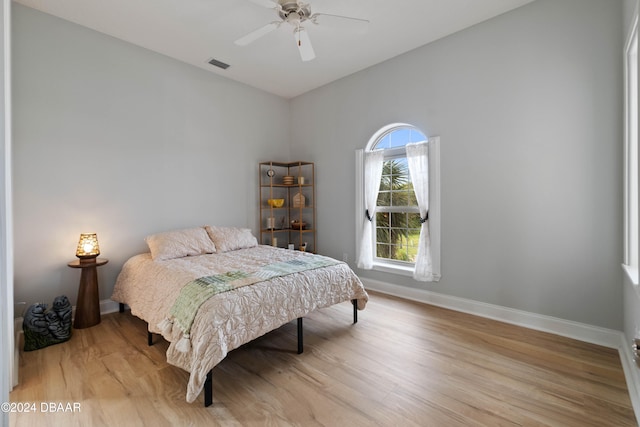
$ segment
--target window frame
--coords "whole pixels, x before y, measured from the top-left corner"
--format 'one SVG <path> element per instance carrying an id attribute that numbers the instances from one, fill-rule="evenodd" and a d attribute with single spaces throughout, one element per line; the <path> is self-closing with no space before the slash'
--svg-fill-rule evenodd
<path id="1" fill-rule="evenodd" d="M 638 41 L 638 12 L 636 8 L 624 50 L 625 118 L 624 135 L 625 135 L 624 148 L 624 254 L 623 267 L 630 280 L 636 287 L 639 283 L 640 246 L 639 199 L 640 185 L 639 179 L 640 167 L 638 137 L 638 69 L 637 55 Z"/>
<path id="2" fill-rule="evenodd" d="M 362 236 L 361 224 L 362 207 L 364 203 L 364 153 L 370 151 L 386 135 L 398 129 L 407 128 L 413 129 L 424 134 L 429 145 L 429 226 L 431 241 L 432 264 L 434 269 L 436 280 L 440 280 L 440 140 L 439 136 L 429 137 L 416 126 L 404 123 L 393 123 L 378 130 L 369 140 L 364 149 L 356 150 L 356 163 L 355 167 L 356 179 L 355 215 L 356 227 L 356 259 L 359 259 L 359 244 Z M 413 277 L 415 263 L 379 258 L 373 253 L 373 270 L 406 276 Z M 393 158 L 406 157 L 406 151 L 405 146 L 385 148 L 385 161 Z M 375 239 L 375 222 L 372 238 Z M 376 248 L 374 243 L 373 247 L 375 252 Z"/>

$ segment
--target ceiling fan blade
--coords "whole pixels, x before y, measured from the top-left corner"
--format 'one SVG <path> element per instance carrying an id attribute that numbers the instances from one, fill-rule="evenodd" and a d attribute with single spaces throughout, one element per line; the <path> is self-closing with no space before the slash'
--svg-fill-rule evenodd
<path id="1" fill-rule="evenodd" d="M 315 24 L 323 25 L 328 27 L 344 29 L 359 32 L 364 32 L 366 29 L 370 21 L 366 19 L 350 17 L 339 15 L 320 13 L 315 13 L 308 19 Z"/>
<path id="2" fill-rule="evenodd" d="M 275 21 L 257 29 L 238 39 L 234 43 L 240 46 L 245 46 L 258 39 L 278 28 L 282 23 L 281 21 Z"/>
<path id="3" fill-rule="evenodd" d="M 267 8 L 271 8 L 278 7 L 279 3 L 275 0 L 248 0 L 251 2 L 259 6 L 261 6 Z"/>
<path id="4" fill-rule="evenodd" d="M 312 46 L 310 39 L 306 31 L 303 27 L 299 27 L 294 30 L 294 37 L 300 53 L 302 61 L 309 61 L 315 59 L 315 53 Z"/>

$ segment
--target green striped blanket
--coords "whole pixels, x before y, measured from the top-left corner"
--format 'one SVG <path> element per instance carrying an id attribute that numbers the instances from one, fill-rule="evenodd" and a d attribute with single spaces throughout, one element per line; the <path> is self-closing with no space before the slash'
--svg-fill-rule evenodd
<path id="1" fill-rule="evenodd" d="M 189 336 L 191 327 L 200 306 L 212 296 L 245 286 L 295 273 L 329 266 L 342 263 L 334 259 L 318 255 L 300 257 L 285 261 L 264 265 L 254 272 L 234 271 L 209 276 L 201 277 L 190 282 L 182 288 L 170 311 L 170 316 L 158 325 L 163 333 L 170 333 L 174 326 L 178 327 L 183 334 L 175 349 L 185 352 L 190 348 Z"/>

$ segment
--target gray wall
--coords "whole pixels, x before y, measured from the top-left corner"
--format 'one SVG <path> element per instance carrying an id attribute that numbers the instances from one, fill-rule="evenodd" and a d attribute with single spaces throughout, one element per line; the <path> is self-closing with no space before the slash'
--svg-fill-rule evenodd
<path id="1" fill-rule="evenodd" d="M 212 224 L 257 227 L 256 196 L 257 162 L 273 158 L 289 160 L 289 105 L 288 101 L 87 29 L 16 4 L 13 19 L 14 61 L 14 133 L 15 295 L 18 301 L 50 303 L 55 296 L 65 294 L 75 302 L 80 272 L 65 265 L 74 258 L 79 232 L 97 231 L 102 254 L 110 263 L 99 269 L 100 299 L 109 299 L 118 272 L 127 257 L 147 250 L 143 238 L 148 234 L 176 228 Z"/>
<path id="2" fill-rule="evenodd" d="M 406 277 L 356 270 L 363 277 L 620 330 L 622 326 L 622 189 L 621 185 L 622 139 L 622 1 L 596 0 L 540 0 L 296 98 L 292 102 L 292 158 L 312 159 L 317 163 L 319 244 L 325 254 L 340 258 L 346 252 L 353 261 L 355 254 L 353 166 L 355 149 L 363 148 L 372 134 L 381 127 L 395 121 L 408 122 L 441 139 L 442 221 L 442 280 L 434 284 L 422 284 Z"/>

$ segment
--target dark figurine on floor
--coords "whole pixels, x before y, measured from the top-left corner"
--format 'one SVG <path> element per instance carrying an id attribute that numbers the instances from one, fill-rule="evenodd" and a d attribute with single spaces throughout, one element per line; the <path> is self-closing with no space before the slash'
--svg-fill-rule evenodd
<path id="1" fill-rule="evenodd" d="M 47 304 L 38 303 L 31 306 L 26 311 L 23 322 L 23 326 L 25 342 L 24 351 L 31 351 L 69 340 L 71 336 L 72 310 L 71 304 L 66 296 L 62 295 L 55 298 L 51 310 L 47 310 Z"/>

